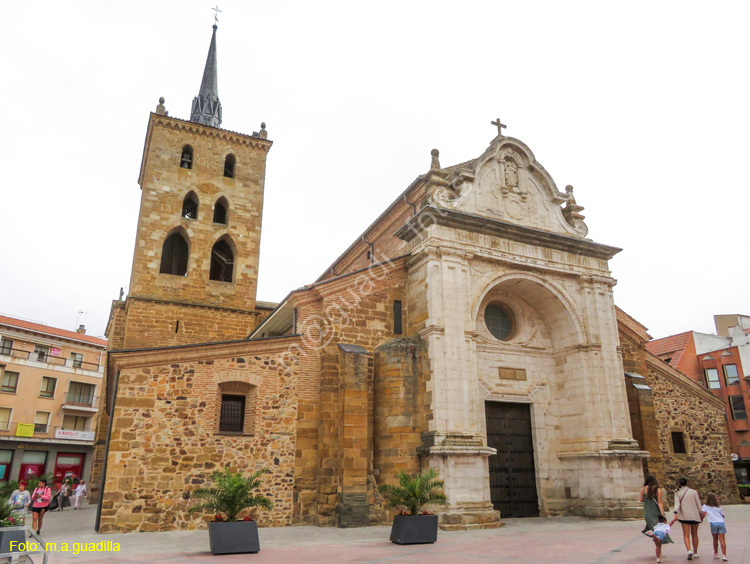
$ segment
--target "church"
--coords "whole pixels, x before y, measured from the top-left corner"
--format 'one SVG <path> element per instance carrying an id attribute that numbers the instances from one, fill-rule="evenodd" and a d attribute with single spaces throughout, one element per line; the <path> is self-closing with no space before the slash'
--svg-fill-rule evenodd
<path id="1" fill-rule="evenodd" d="M 222 110 L 217 91 L 216 31 L 214 26 L 203 78 L 188 121 L 167 115 L 163 98 L 149 118 L 139 178 L 141 200 L 128 296 L 113 301 L 107 332 L 109 340 L 103 412 L 98 429 L 93 479 L 100 532 L 154 531 L 205 527 L 205 516 L 187 514 L 192 491 L 219 467 L 248 472 L 268 468 L 262 491 L 276 507 L 257 516 L 261 525 L 361 526 L 388 520 L 376 487 L 403 470 L 414 473 L 433 467 L 445 482 L 449 505 L 439 511 L 443 529 L 492 528 L 508 517 L 571 515 L 607 518 L 640 517 L 637 493 L 646 470 L 665 478 L 675 419 L 691 442 L 690 411 L 672 414 L 665 428 L 656 407 L 677 389 L 708 414 L 709 425 L 724 426 L 721 405 L 675 371 L 660 389 L 664 369 L 645 352 L 646 328 L 615 308 L 609 260 L 621 249 L 592 241 L 571 185 L 560 190 L 526 143 L 506 135 L 501 120 L 485 151 L 469 162 L 443 167 L 437 150 L 426 156 L 421 173 L 314 282 L 290 292 L 279 305 L 256 301 L 266 158 L 272 144 L 264 125 L 250 135 L 221 129 Z M 712 488 L 732 474 L 724 428 L 701 436 L 684 460 L 685 472 L 710 458 L 711 470 L 700 479 Z"/>

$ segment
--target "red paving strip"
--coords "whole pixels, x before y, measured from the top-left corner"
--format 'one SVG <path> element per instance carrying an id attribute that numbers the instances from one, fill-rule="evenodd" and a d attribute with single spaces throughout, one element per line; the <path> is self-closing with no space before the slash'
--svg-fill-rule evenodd
<path id="1" fill-rule="evenodd" d="M 257 554 L 215 556 L 206 551 L 192 552 L 176 552 L 173 542 L 166 551 L 156 554 L 136 553 L 137 548 L 131 548 L 128 552 L 99 554 L 83 553 L 77 556 L 54 554 L 48 559 L 51 564 L 74 561 L 83 564 L 139 564 L 144 563 L 167 564 L 321 564 L 344 563 L 381 564 L 454 564 L 458 562 L 508 564 L 655 564 L 653 541 L 640 534 L 643 521 L 527 520 L 507 520 L 507 525 L 500 529 L 467 533 L 440 533 L 437 544 L 401 546 L 388 542 L 386 528 L 383 540 L 357 539 L 349 529 L 339 544 L 295 544 L 294 528 L 288 528 L 288 544 L 279 544 L 279 538 Z M 727 538 L 729 562 L 735 564 L 750 564 L 750 508 L 730 507 Z M 683 545 L 680 526 L 673 528 L 675 544 L 664 546 L 665 564 L 687 564 L 686 551 Z M 700 529 L 701 558 L 695 564 L 724 564 L 721 560 L 713 560 L 710 530 L 705 523 Z M 150 533 L 134 533 L 134 540 Z"/>
<path id="2" fill-rule="evenodd" d="M 561 531 L 563 539 L 550 538 L 548 533 L 526 533 L 515 536 L 499 537 L 495 535 L 482 538 L 464 539 L 458 538 L 440 539 L 435 545 L 400 546 L 384 541 L 350 544 L 294 546 L 283 548 L 262 549 L 260 553 L 252 555 L 247 554 L 214 556 L 209 553 L 182 553 L 151 555 L 119 555 L 112 557 L 80 555 L 75 561 L 90 564 L 132 564 L 150 562 L 161 564 L 184 564 L 287 563 L 325 564 L 336 563 L 403 563 L 428 562 L 432 564 L 449 564 L 457 562 L 513 562 L 527 564 L 556 562 L 562 564 L 603 563 L 609 564 L 649 562 L 653 552 L 652 543 L 640 534 L 614 535 L 618 537 L 627 536 L 624 544 L 621 538 L 604 539 L 593 530 L 591 535 L 578 531 Z M 627 543 L 629 556 L 614 551 L 620 548 Z M 50 562 L 61 562 L 69 558 L 51 558 Z"/>

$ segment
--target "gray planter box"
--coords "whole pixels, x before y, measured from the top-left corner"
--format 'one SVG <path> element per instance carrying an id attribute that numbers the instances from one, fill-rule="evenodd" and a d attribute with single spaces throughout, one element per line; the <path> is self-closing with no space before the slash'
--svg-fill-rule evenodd
<path id="1" fill-rule="evenodd" d="M 0 528 L 0 553 L 19 552 L 18 545 L 14 545 L 14 548 L 11 552 L 10 545 L 11 542 L 23 543 L 26 541 L 25 528 L 21 527 L 14 527 L 10 528 Z"/>
<path id="2" fill-rule="evenodd" d="M 253 521 L 238 521 L 234 522 L 209 522 L 209 535 L 210 549 L 213 554 L 257 553 L 260 549 L 258 533 L 257 522 Z"/>
<path id="3" fill-rule="evenodd" d="M 395 515 L 390 538 L 391 542 L 398 544 L 418 544 L 433 543 L 437 541 L 438 523 L 438 515 L 421 515 L 411 516 Z"/>

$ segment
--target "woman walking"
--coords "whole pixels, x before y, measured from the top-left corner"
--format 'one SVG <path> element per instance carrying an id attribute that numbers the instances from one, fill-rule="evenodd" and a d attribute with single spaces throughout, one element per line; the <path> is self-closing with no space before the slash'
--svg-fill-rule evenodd
<path id="1" fill-rule="evenodd" d="M 32 498 L 31 509 L 33 517 L 33 524 L 32 528 L 36 530 L 37 534 L 40 534 L 43 522 L 43 517 L 47 510 L 52 496 L 51 489 L 48 487 L 45 479 L 40 479 L 37 487 L 32 494 Z"/>
<path id="2" fill-rule="evenodd" d="M 664 515 L 664 508 L 663 504 L 662 493 L 657 480 L 654 475 L 648 474 L 645 479 L 643 486 L 640 490 L 639 499 L 643 504 L 644 516 L 646 525 L 642 532 L 645 534 L 649 531 L 653 531 L 655 526 L 659 521 L 659 515 Z M 662 542 L 665 543 L 674 543 L 668 533 Z"/>
<path id="3" fill-rule="evenodd" d="M 75 502 L 74 509 L 80 509 L 82 500 L 87 494 L 87 488 L 84 480 L 80 480 L 80 482 L 75 490 Z"/>
<path id="4" fill-rule="evenodd" d="M 671 526 L 675 521 L 679 520 L 681 524 L 683 532 L 684 543 L 687 550 L 687 559 L 699 558 L 698 549 L 699 540 L 698 537 L 698 529 L 702 520 L 701 515 L 701 511 L 702 507 L 698 493 L 687 486 L 688 480 L 682 476 L 679 480 L 679 488 L 675 493 L 675 500 L 674 517 L 670 523 Z M 692 550 L 691 547 L 691 538 L 692 540 Z"/>

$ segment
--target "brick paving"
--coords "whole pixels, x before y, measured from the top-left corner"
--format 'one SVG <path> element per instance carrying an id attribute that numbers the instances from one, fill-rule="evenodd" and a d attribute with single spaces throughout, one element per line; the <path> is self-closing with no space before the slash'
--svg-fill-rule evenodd
<path id="1" fill-rule="evenodd" d="M 47 515 L 42 537 L 49 542 L 95 542 L 110 541 L 120 543 L 121 552 L 71 554 L 58 552 L 50 556 L 49 563 L 76 561 L 89 564 L 132 564 L 150 562 L 162 564 L 309 563 L 420 563 L 439 564 L 455 562 L 541 564 L 553 562 L 563 564 L 646 564 L 655 562 L 652 542 L 639 533 L 642 521 L 602 521 L 577 518 L 527 519 L 507 519 L 503 528 L 493 530 L 439 533 L 438 542 L 432 545 L 399 546 L 388 542 L 389 527 L 372 527 L 349 529 L 305 527 L 261 528 L 261 552 L 257 554 L 213 556 L 208 551 L 208 535 L 206 530 L 161 533 L 97 534 L 92 530 L 96 508 L 88 507 L 81 511 L 68 510 Z M 750 564 L 750 505 L 725 506 L 729 562 Z M 680 535 L 674 534 L 676 544 L 665 546 L 665 564 L 688 562 Z M 700 528 L 700 563 L 713 562 L 710 530 L 707 523 Z"/>

